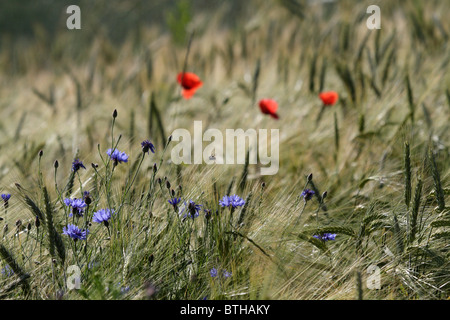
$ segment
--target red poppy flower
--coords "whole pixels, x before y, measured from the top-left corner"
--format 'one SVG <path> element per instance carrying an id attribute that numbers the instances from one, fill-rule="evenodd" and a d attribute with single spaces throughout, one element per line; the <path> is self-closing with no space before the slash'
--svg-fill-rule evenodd
<path id="1" fill-rule="evenodd" d="M 324 105 L 333 105 L 337 102 L 338 98 L 338 93 L 334 91 L 326 91 L 328 92 L 323 92 L 319 94 L 319 96 L 322 101 Z"/>
<path id="2" fill-rule="evenodd" d="M 185 99 L 189 99 L 195 94 L 196 90 L 200 88 L 203 84 L 203 83 L 197 75 L 193 73 L 185 72 L 187 73 L 179 73 L 177 77 L 177 79 L 178 83 L 182 86 L 183 90 L 182 89 L 182 94 Z"/>
<path id="3" fill-rule="evenodd" d="M 259 106 L 263 114 L 268 114 L 274 118 L 277 119 L 279 119 L 279 117 L 276 113 L 277 109 L 278 109 L 278 105 L 276 101 L 271 99 L 263 99 L 259 101 Z"/>

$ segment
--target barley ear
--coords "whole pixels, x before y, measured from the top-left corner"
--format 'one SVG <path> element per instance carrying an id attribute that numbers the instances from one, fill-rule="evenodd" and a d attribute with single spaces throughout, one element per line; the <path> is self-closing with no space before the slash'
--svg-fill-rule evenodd
<path id="1" fill-rule="evenodd" d="M 29 275 L 25 273 L 14 258 L 12 254 L 1 244 L 0 245 L 0 255 L 4 262 L 9 265 L 9 266 L 13 271 L 20 279 L 20 280 L 17 284 L 13 284 L 9 289 L 6 289 L 6 293 L 7 292 L 13 289 L 16 285 L 20 283 L 24 292 L 27 297 L 30 292 L 30 286 L 28 282 Z"/>
<path id="2" fill-rule="evenodd" d="M 437 200 L 439 211 L 443 211 L 445 208 L 445 202 L 444 193 L 442 188 L 440 176 L 435 157 L 435 156 L 431 149 L 429 152 L 429 157 L 431 164 L 431 168 L 433 180 L 434 182 L 435 192 Z"/>
<path id="3" fill-rule="evenodd" d="M 419 209 L 421 201 L 422 189 L 422 181 L 420 178 L 417 183 L 415 191 L 413 204 L 412 209 L 410 225 L 409 232 L 410 232 L 409 237 L 409 241 L 411 244 L 414 240 L 417 232 L 417 221 Z"/>
<path id="4" fill-rule="evenodd" d="M 405 199 L 405 203 L 408 208 L 409 208 L 411 199 L 411 168 L 410 151 L 410 147 L 408 142 L 405 142 L 404 160 L 404 164 L 405 184 L 405 193 L 404 191 Z"/>

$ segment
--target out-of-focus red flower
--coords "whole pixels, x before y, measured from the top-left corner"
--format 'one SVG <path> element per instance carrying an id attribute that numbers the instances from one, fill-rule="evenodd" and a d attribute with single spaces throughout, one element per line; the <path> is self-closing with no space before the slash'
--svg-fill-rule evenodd
<path id="1" fill-rule="evenodd" d="M 193 73 L 187 72 L 183 73 L 179 73 L 177 77 L 177 79 L 178 83 L 182 86 L 183 90 L 182 89 L 182 94 L 185 99 L 189 99 L 195 94 L 196 90 L 202 87 L 203 83 L 197 75 Z"/>
<path id="2" fill-rule="evenodd" d="M 339 97 L 337 92 L 333 91 L 326 91 L 328 92 L 323 92 L 319 94 L 320 99 L 322 100 L 323 104 L 327 106 L 329 105 L 333 105 L 337 102 L 338 98 Z"/>
<path id="3" fill-rule="evenodd" d="M 279 119 L 279 117 L 276 112 L 278 108 L 278 105 L 276 101 L 271 99 L 263 99 L 259 101 L 259 106 L 263 114 L 268 114 L 272 117 L 276 119 Z"/>

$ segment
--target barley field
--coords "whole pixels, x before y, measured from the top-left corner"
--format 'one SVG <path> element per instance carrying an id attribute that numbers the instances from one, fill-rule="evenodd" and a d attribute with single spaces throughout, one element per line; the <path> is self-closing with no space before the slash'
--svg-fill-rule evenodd
<path id="1" fill-rule="evenodd" d="M 283 0 L 213 1 L 78 1 L 24 1 L 21 7 L 12 1 L 0 4 L 0 250 L 0 298 L 36 300 L 205 300 L 444 300 L 450 298 L 449 120 L 450 108 L 450 2 L 437 0 L 423 1 L 338 0 L 330 1 Z M 268 163 L 251 163 L 249 147 L 235 146 L 244 163 L 175 163 L 172 150 L 180 143 L 171 135 L 178 129 L 186 129 L 195 141 L 195 121 L 202 121 L 202 132 L 215 128 L 225 136 L 226 129 L 279 130 L 278 155 L 272 147 L 272 160 L 279 163 L 276 174 L 262 174 Z M 68 30 L 66 8 L 73 3 L 81 9 L 81 29 Z M 368 29 L 368 6 L 380 7 L 380 29 Z M 196 147 L 205 149 L 210 142 L 200 140 Z"/>

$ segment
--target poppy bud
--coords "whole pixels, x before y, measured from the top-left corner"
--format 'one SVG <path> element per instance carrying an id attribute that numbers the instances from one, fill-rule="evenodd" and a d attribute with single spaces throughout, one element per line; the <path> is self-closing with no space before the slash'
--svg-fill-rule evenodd
<path id="1" fill-rule="evenodd" d="M 113 118 L 116 118 L 118 114 L 116 109 L 114 109 L 113 113 L 112 117 L 113 115 Z"/>
<path id="2" fill-rule="evenodd" d="M 55 169 L 59 167 L 59 163 L 57 159 L 56 161 L 55 159 L 54 166 Z"/>

